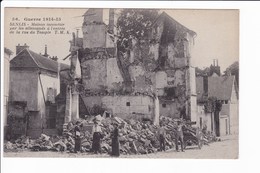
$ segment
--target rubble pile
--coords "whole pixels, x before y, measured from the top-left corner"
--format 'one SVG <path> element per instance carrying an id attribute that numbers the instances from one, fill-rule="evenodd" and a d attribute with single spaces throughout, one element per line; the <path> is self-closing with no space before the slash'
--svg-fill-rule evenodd
<path id="1" fill-rule="evenodd" d="M 154 125 L 149 122 L 144 122 L 131 119 L 126 120 L 116 117 L 112 118 L 99 118 L 100 124 L 102 131 L 102 136 L 101 149 L 102 153 L 106 153 L 110 154 L 112 149 L 111 144 L 112 146 L 111 135 L 114 129 L 113 124 L 114 123 L 120 124 L 118 127 L 119 131 L 120 153 L 123 154 L 144 154 L 153 153 L 159 151 L 160 146 L 159 142 L 158 129 L 159 127 Z M 48 136 L 43 134 L 37 139 L 30 139 L 29 137 L 23 136 L 13 142 L 9 142 L 5 143 L 5 150 L 22 149 L 29 149 L 33 151 L 66 151 L 73 152 L 75 143 L 75 134 L 74 130 L 75 126 L 76 126 L 76 121 L 69 123 L 64 131 L 62 136 Z M 184 140 L 187 145 L 198 145 L 197 140 L 199 138 L 203 141 L 204 145 L 210 142 L 214 139 L 209 133 L 208 135 L 201 133 L 198 138 L 198 131 L 196 131 L 196 128 L 191 127 L 190 123 L 182 120 L 169 118 L 170 117 L 160 117 L 160 122 L 164 127 L 166 131 L 166 136 L 165 140 L 166 150 L 174 148 L 175 144 L 175 137 L 176 121 L 182 121 L 184 125 Z M 92 140 L 92 136 L 93 118 L 88 119 L 81 119 L 77 120 L 77 122 L 80 122 L 81 134 L 81 140 L 82 152 L 91 152 Z"/>

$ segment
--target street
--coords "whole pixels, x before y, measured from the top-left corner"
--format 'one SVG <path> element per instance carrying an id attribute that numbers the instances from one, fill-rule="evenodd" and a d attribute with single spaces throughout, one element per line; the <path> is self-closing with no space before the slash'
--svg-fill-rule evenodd
<path id="1" fill-rule="evenodd" d="M 238 157 L 238 136 L 227 136 L 229 137 L 222 138 L 222 140 L 221 141 L 212 143 L 208 145 L 203 146 L 201 150 L 200 150 L 196 147 L 187 147 L 185 151 L 186 152 L 177 152 L 174 150 L 169 150 L 165 152 L 160 152 L 142 155 L 122 155 L 118 158 L 175 158 L 188 159 L 186 158 L 195 159 L 237 159 Z M 96 155 L 88 153 L 82 153 L 74 154 L 76 153 L 56 152 L 47 151 L 45 152 L 36 152 L 26 151 L 22 151 L 20 152 L 5 152 L 3 157 L 49 157 L 54 158 L 58 157 L 83 158 L 110 158 L 111 156 L 104 154 Z"/>

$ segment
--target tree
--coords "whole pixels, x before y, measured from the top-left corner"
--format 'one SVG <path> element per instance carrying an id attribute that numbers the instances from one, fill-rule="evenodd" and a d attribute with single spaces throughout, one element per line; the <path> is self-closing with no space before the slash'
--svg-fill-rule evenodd
<path id="1" fill-rule="evenodd" d="M 211 119 L 215 121 L 214 122 L 212 121 L 211 120 L 213 133 L 214 131 L 218 137 L 220 135 L 219 124 L 219 114 L 222 108 L 222 104 L 221 101 L 217 100 L 217 98 L 215 97 L 209 97 L 205 103 L 205 112 L 211 113 Z"/>
<path id="2" fill-rule="evenodd" d="M 224 73 L 226 75 L 234 75 L 235 76 L 238 87 L 239 89 L 239 62 L 237 61 L 235 62 L 228 67 Z"/>
<path id="3" fill-rule="evenodd" d="M 207 100 L 204 105 L 205 109 L 205 112 L 211 113 L 216 112 L 220 112 L 222 108 L 222 104 L 221 101 L 217 100 L 217 98 L 215 97 L 210 97 L 208 98 L 207 99 Z"/>
<path id="4" fill-rule="evenodd" d="M 118 50 L 124 53 L 131 47 L 131 42 L 130 42 L 133 38 L 139 41 L 148 37 L 150 27 L 153 22 L 158 16 L 158 10 L 153 10 L 147 9 L 149 10 L 141 9 L 123 9 L 121 12 L 117 22 L 117 27 L 119 31 L 118 36 L 119 34 L 118 45 Z"/>

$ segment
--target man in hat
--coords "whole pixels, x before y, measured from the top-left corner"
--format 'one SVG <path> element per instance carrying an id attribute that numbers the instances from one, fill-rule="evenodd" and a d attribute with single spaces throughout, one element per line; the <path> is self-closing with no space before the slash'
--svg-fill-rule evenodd
<path id="1" fill-rule="evenodd" d="M 178 143 L 178 141 L 180 141 L 181 147 L 181 151 L 184 152 L 184 148 L 183 145 L 184 143 L 183 136 L 184 138 L 183 133 L 183 123 L 181 121 L 177 121 L 177 126 L 175 136 L 175 141 L 176 151 L 179 152 Z"/>
<path id="2" fill-rule="evenodd" d="M 165 128 L 164 128 L 162 123 L 160 123 L 160 126 L 158 130 L 159 136 L 160 147 L 160 151 L 165 151 L 165 139 L 166 133 Z"/>

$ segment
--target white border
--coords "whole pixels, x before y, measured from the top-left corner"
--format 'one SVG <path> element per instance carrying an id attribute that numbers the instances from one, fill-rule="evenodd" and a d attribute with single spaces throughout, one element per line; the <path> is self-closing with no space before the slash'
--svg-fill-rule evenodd
<path id="1" fill-rule="evenodd" d="M 259 53 L 260 45 L 260 2 L 223 2 L 217 1 L 213 2 L 175 1 L 166 2 L 146 1 L 141 2 L 133 1 L 110 1 L 101 1 L 97 2 L 93 1 L 76 1 L 53 2 L 39 1 L 35 2 L 27 1 L 3 1 L 1 5 L 1 57 L 3 57 L 4 51 L 4 37 L 3 33 L 4 11 L 4 7 L 50 7 L 79 8 L 83 7 L 102 8 L 161 8 L 206 9 L 240 9 L 240 109 L 239 113 L 240 123 L 240 151 L 238 160 L 218 160 L 168 159 L 71 159 L 51 159 L 3 158 L 3 147 L 1 149 L 1 172 L 7 173 L 18 172 L 64 172 L 121 172 L 125 173 L 140 172 L 190 172 L 209 172 L 213 173 L 236 172 L 258 172 L 259 155 L 259 127 L 259 111 L 257 111 L 259 100 L 259 70 L 260 65 L 259 61 L 260 57 Z M 3 134 L 3 128 L 1 125 L 1 137 Z M 3 71 L 1 71 L 1 79 L 3 79 Z M 1 94 L 1 103 L 3 103 L 3 98 Z M 3 63 L 1 63 L 1 69 L 3 70 Z M 1 91 L 3 91 L 3 85 L 1 85 Z M 1 110 L 3 110 L 3 104 L 1 104 Z M 3 146 L 2 138 L 1 140 L 1 146 Z"/>

